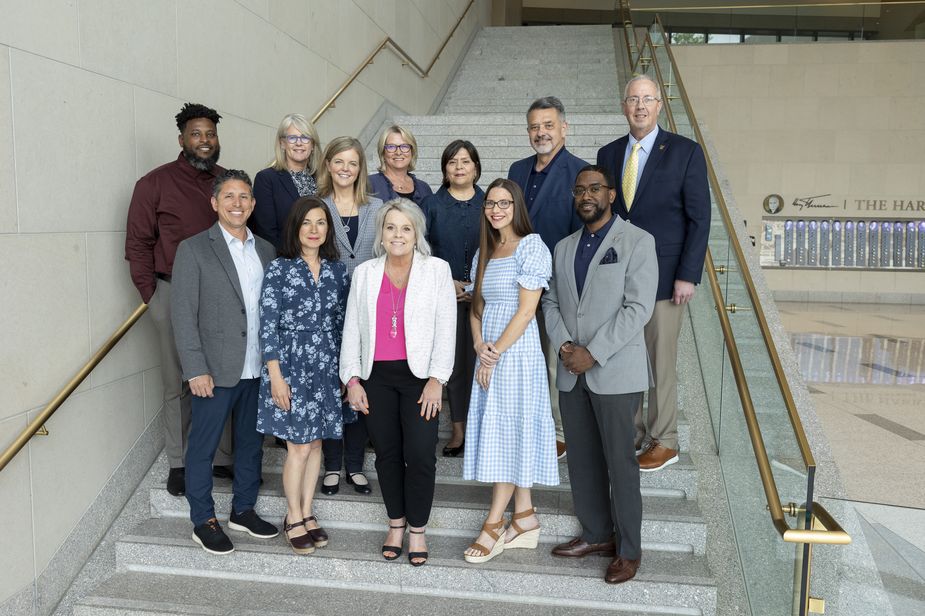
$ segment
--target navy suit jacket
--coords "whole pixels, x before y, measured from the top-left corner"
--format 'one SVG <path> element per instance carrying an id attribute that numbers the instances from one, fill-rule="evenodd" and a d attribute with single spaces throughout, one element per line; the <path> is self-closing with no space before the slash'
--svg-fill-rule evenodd
<path id="1" fill-rule="evenodd" d="M 285 223 L 292 205 L 300 196 L 288 171 L 271 168 L 266 168 L 256 174 L 253 184 L 253 192 L 255 200 L 255 206 L 249 225 L 254 234 L 268 241 L 275 246 L 278 252 L 281 246 Z"/>
<path id="2" fill-rule="evenodd" d="M 627 212 L 621 189 L 622 168 L 628 137 L 623 137 L 602 147 L 597 154 L 597 164 L 609 170 L 615 177 L 617 197 L 613 205 L 613 212 L 651 234 L 655 239 L 659 269 L 659 279 L 656 300 L 670 299 L 673 294 L 674 280 L 683 280 L 696 284 L 700 283 L 709 235 L 711 207 L 704 153 L 698 143 L 681 136 L 659 128 L 659 132 L 638 184 L 631 211 Z"/>
<path id="3" fill-rule="evenodd" d="M 547 171 L 547 175 L 528 213 L 535 232 L 540 235 L 550 252 L 554 252 L 556 244 L 564 238 L 583 226 L 574 209 L 572 191 L 579 170 L 589 164 L 570 153 L 564 146 L 558 157 L 552 162 Z M 530 173 L 535 166 L 537 155 L 517 161 L 510 166 L 508 178 L 518 184 L 525 192 Z"/>

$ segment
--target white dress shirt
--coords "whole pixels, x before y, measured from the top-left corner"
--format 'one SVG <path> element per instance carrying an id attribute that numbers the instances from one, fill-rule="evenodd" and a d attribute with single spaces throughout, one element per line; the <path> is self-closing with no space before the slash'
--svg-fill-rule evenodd
<path id="1" fill-rule="evenodd" d="M 256 242 L 250 229 L 246 229 L 247 239 L 243 242 L 232 235 L 221 225 L 219 225 L 228 247 L 236 269 L 244 300 L 247 320 L 246 351 L 241 379 L 251 379 L 260 377 L 261 365 L 261 354 L 259 344 L 259 302 L 264 272 L 264 268 L 256 250 Z"/>

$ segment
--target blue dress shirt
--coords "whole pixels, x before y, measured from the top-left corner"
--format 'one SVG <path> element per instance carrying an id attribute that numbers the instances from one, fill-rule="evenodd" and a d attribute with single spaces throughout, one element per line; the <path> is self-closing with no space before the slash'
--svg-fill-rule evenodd
<path id="1" fill-rule="evenodd" d="M 575 255 L 574 269 L 576 285 L 579 298 L 581 297 L 588 270 L 594 256 L 617 217 L 616 215 L 612 215 L 611 218 L 605 225 L 595 232 L 588 231 L 587 226 L 583 229 Z"/>

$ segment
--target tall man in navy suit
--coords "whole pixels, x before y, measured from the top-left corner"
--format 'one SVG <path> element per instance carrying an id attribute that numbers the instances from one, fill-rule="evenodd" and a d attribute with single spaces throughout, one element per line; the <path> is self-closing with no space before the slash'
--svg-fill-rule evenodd
<path id="1" fill-rule="evenodd" d="M 710 201 L 704 153 L 698 143 L 659 128 L 657 122 L 662 105 L 657 84 L 647 76 L 636 76 L 628 82 L 624 91 L 623 110 L 630 127 L 629 134 L 601 148 L 597 155 L 597 164 L 614 173 L 620 186 L 613 206 L 615 213 L 654 236 L 658 257 L 659 279 L 653 316 L 645 328 L 645 341 L 654 372 L 655 386 L 649 389 L 647 418 L 643 416 L 642 404 L 636 414 L 636 443 L 641 471 L 656 471 L 678 460 L 677 416 L 678 412 L 677 379 L 677 345 L 684 307 L 694 295 L 695 286 L 701 279 L 710 226 Z"/>
<path id="2" fill-rule="evenodd" d="M 559 241 L 583 226 L 573 207 L 572 189 L 578 173 L 587 163 L 569 152 L 564 145 L 568 128 L 563 104 L 558 98 L 551 96 L 537 99 L 530 106 L 527 112 L 527 130 L 535 155 L 512 163 L 507 176 L 523 189 L 529 216 L 535 232 L 539 233 L 551 253 Z M 552 348 L 542 318 L 542 312 L 537 311 L 537 319 L 547 367 L 553 415 L 556 427 L 557 453 L 560 460 L 565 454 L 565 442 L 558 404 L 558 393 L 555 387 L 557 359 L 557 349 Z"/>

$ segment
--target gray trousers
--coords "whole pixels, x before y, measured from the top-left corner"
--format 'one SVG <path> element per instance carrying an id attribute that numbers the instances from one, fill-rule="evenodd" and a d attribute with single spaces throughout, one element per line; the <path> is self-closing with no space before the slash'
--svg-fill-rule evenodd
<path id="1" fill-rule="evenodd" d="M 149 303 L 149 312 L 157 330 L 160 350 L 162 383 L 164 392 L 163 419 L 165 430 L 165 450 L 170 468 L 184 467 L 188 442 L 191 413 L 191 394 L 187 382 L 182 380 L 182 372 L 176 348 L 170 317 L 170 283 L 158 278 L 156 290 Z M 232 447 L 232 434 L 230 422 L 226 422 L 219 446 L 214 459 L 214 465 L 224 466 L 233 464 Z"/>
<path id="2" fill-rule="evenodd" d="M 645 417 L 641 398 L 635 417 L 635 443 L 640 445 L 646 436 L 657 440 L 670 449 L 678 450 L 678 435 L 677 428 L 679 407 L 678 402 L 678 383 L 677 372 L 678 342 L 685 306 L 673 304 L 670 300 L 658 300 L 655 305 L 652 317 L 643 330 L 647 351 L 653 368 L 654 387 L 649 389 L 647 406 Z"/>
<path id="3" fill-rule="evenodd" d="M 589 389 L 584 375 L 580 375 L 572 392 L 558 392 L 568 453 L 567 460 L 575 511 L 583 530 L 581 538 L 590 543 L 605 543 L 613 537 L 619 555 L 631 560 L 641 558 L 641 538 L 642 504 L 640 486 L 639 467 L 634 448 L 634 414 L 643 393 L 606 395 L 596 394 Z"/>

